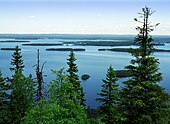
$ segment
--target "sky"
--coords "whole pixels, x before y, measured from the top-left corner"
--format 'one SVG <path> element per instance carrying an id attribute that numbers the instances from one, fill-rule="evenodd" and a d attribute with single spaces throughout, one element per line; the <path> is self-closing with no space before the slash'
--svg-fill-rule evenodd
<path id="1" fill-rule="evenodd" d="M 151 16 L 150 20 L 153 24 L 160 23 L 160 25 L 154 30 L 152 34 L 161 35 L 170 35 L 170 14 L 169 16 L 170 9 L 169 4 L 170 6 L 170 0 L 0 0 L 0 33 L 32 33 L 30 34 L 39 33 L 53 33 L 76 34 L 137 34 L 135 27 L 139 24 L 134 21 L 134 18 L 139 18 L 138 12 L 141 12 L 142 8 L 146 6 L 150 8 L 156 12 Z"/>

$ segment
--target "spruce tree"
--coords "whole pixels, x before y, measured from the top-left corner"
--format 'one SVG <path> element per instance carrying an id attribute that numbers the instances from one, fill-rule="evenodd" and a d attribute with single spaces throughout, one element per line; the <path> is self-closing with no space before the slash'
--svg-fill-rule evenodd
<path id="1" fill-rule="evenodd" d="M 8 124 L 9 123 L 9 119 L 10 119 L 8 115 L 9 115 L 9 111 L 8 107 L 9 103 L 9 94 L 7 93 L 9 89 L 9 87 L 6 80 L 2 77 L 2 74 L 0 70 L 0 124 L 6 124 L 4 123 Z"/>
<path id="2" fill-rule="evenodd" d="M 134 58 L 131 60 L 130 64 L 126 68 L 130 70 L 133 74 L 134 76 L 130 79 L 124 82 L 124 86 L 122 89 L 121 107 L 124 120 L 125 121 L 121 123 L 136 124 L 142 124 L 146 123 L 149 124 L 153 124 L 168 123 L 169 119 L 169 114 L 170 110 L 169 105 L 170 104 L 169 100 L 169 96 L 165 91 L 165 89 L 160 86 L 159 83 L 162 79 L 162 75 L 159 71 L 159 65 L 158 58 L 157 60 L 154 56 L 153 51 L 154 48 L 152 44 L 153 40 L 149 33 L 155 29 L 153 28 L 159 24 L 153 25 L 149 22 L 149 17 L 155 12 L 150 9 L 151 8 L 146 7 L 142 9 L 142 13 L 139 13 L 142 18 L 142 20 L 136 19 L 135 17 L 135 21 L 136 21 L 143 25 L 136 28 L 139 33 L 136 37 L 134 42 L 140 46 L 137 50 L 131 49 L 131 53 Z"/>
<path id="3" fill-rule="evenodd" d="M 15 67 L 10 69 L 13 71 L 14 71 L 14 76 L 13 74 L 12 78 L 8 79 L 9 83 L 10 91 L 10 95 L 9 106 L 8 106 L 10 113 L 10 123 L 15 124 L 17 124 L 21 122 L 21 120 L 25 115 L 26 111 L 28 111 L 32 106 L 34 102 L 33 98 L 34 94 L 34 85 L 31 74 L 27 79 L 22 72 L 24 68 L 23 61 L 22 59 L 21 52 L 19 52 L 19 49 L 17 45 L 15 50 L 12 56 L 13 57 L 11 63 L 11 64 Z"/>
<path id="4" fill-rule="evenodd" d="M 33 81 L 31 75 L 27 78 L 20 72 L 22 71 L 15 73 L 11 81 L 11 88 L 10 103 L 9 107 L 11 114 L 10 113 L 11 123 L 15 124 L 20 123 L 22 118 L 24 117 L 26 112 L 33 106 L 34 100 L 33 95 L 34 97 L 34 91 L 33 86 L 34 88 Z"/>
<path id="5" fill-rule="evenodd" d="M 15 47 L 15 50 L 12 56 L 13 57 L 11 61 L 11 65 L 15 66 L 13 67 L 11 67 L 10 70 L 15 72 L 16 71 L 23 71 L 24 66 L 23 63 L 22 56 L 20 50 L 21 50 L 18 45 Z"/>
<path id="6" fill-rule="evenodd" d="M 71 51 L 69 55 L 69 58 L 67 59 L 68 61 L 67 63 L 69 67 L 67 71 L 68 73 L 69 81 L 73 84 L 74 90 L 75 90 L 77 94 L 77 98 L 78 102 L 85 107 L 85 100 L 84 96 L 85 98 L 85 92 L 84 94 L 83 87 L 82 88 L 81 84 L 79 80 L 79 76 L 76 74 L 78 71 L 78 69 L 76 63 L 75 64 L 76 59 L 73 51 Z"/>
<path id="7" fill-rule="evenodd" d="M 117 122 L 117 105 L 119 98 L 119 90 L 118 88 L 119 84 L 117 82 L 118 78 L 117 80 L 116 74 L 113 69 L 112 66 L 110 66 L 107 71 L 106 78 L 107 79 L 103 80 L 104 84 L 103 82 L 102 87 L 101 93 L 98 93 L 98 94 L 100 97 L 96 99 L 98 101 L 102 103 L 101 107 L 100 105 L 101 112 L 104 117 L 103 116 L 103 121 L 107 124 L 112 124 Z"/>

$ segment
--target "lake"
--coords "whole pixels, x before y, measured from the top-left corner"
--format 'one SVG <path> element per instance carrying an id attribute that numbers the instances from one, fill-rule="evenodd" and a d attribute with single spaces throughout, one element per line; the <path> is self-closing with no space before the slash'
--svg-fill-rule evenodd
<path id="1" fill-rule="evenodd" d="M 86 93 L 86 102 L 87 106 L 91 106 L 93 109 L 99 105 L 95 100 L 98 96 L 96 94 L 100 92 L 101 89 L 102 79 L 104 79 L 108 68 L 111 64 L 115 70 L 122 69 L 127 65 L 128 65 L 132 57 L 129 53 L 123 52 L 99 51 L 97 50 L 100 48 L 114 48 L 107 46 L 72 46 L 74 45 L 66 46 L 68 45 L 62 46 L 23 46 L 24 43 L 20 42 L 19 43 L 15 42 L 0 42 L 0 48 L 13 48 L 18 44 L 21 50 L 25 65 L 24 74 L 27 75 L 32 74 L 35 78 L 35 67 L 33 67 L 37 61 L 37 49 L 40 49 L 40 60 L 41 64 L 46 63 L 44 67 L 44 71 L 43 75 L 48 75 L 44 77 L 44 81 L 48 84 L 51 80 L 55 79 L 55 75 L 52 75 L 51 70 L 52 69 L 58 70 L 63 67 L 66 69 L 68 68 L 67 64 L 67 60 L 69 53 L 68 51 L 47 51 L 44 49 L 49 48 L 83 48 L 87 51 L 75 51 L 75 55 L 77 59 L 76 63 L 78 66 L 79 71 L 78 74 L 80 78 L 84 74 L 89 74 L 91 77 L 87 80 L 82 82 L 83 87 Z M 31 41 L 28 43 L 58 43 L 65 42 L 92 41 L 90 42 L 99 41 L 124 41 L 128 42 L 133 41 L 134 35 L 94 35 L 58 34 L 24 34 L 20 35 L 12 34 L 0 34 L 0 41 L 5 41 L 9 40 L 16 41 L 21 40 L 27 41 Z M 160 84 L 160 85 L 164 87 L 170 95 L 170 71 L 169 67 L 170 63 L 170 52 L 157 52 L 153 55 L 159 60 L 160 64 L 160 71 L 163 75 L 163 79 Z M 12 51 L 0 50 L 0 68 L 2 72 L 4 77 L 12 75 L 12 72 L 8 69 L 12 66 L 10 64 Z M 158 48 L 170 50 L 170 36 L 154 36 L 156 42 L 165 43 L 165 46 L 155 46 Z M 126 78 L 120 78 L 118 82 L 122 85 L 122 81 L 126 80 Z M 121 48 L 133 47 L 135 46 L 121 46 Z"/>

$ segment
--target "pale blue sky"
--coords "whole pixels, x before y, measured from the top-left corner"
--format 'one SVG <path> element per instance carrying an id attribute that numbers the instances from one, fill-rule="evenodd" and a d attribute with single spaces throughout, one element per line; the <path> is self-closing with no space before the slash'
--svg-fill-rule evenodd
<path id="1" fill-rule="evenodd" d="M 73 33 L 92 34 L 137 34 L 135 28 L 138 24 L 132 19 L 138 16 L 137 12 L 141 12 L 141 8 L 147 6 L 151 8 L 156 11 L 152 17 L 151 16 L 151 21 L 154 23 L 160 22 L 161 23 L 152 34 L 161 34 L 170 35 L 170 18 L 169 14 L 170 10 L 170 0 L 0 0 L 0 33 L 68 33 L 75 34 Z"/>

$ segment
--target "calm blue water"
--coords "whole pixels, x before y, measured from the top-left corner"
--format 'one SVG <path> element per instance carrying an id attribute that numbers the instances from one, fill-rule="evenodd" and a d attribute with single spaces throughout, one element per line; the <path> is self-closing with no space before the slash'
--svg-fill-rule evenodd
<path id="1" fill-rule="evenodd" d="M 86 73 L 92 76 L 86 81 L 82 81 L 82 84 L 86 93 L 86 103 L 92 107 L 96 107 L 100 104 L 95 101 L 95 99 L 97 97 L 96 93 L 100 92 L 101 89 L 102 79 L 104 79 L 108 66 L 112 65 L 115 70 L 124 68 L 124 66 L 128 65 L 132 57 L 129 53 L 119 52 L 102 51 L 98 51 L 98 48 L 110 48 L 112 47 L 86 46 L 68 46 L 74 48 L 84 48 L 87 50 L 83 52 L 75 52 L 77 60 L 76 62 L 78 66 L 79 72 L 79 76 Z M 35 68 L 33 67 L 36 63 L 37 53 L 37 49 L 40 49 L 40 59 L 41 63 L 46 62 L 44 69 L 44 75 L 48 75 L 44 79 L 45 82 L 48 83 L 56 77 L 51 74 L 51 69 L 58 70 L 63 67 L 66 69 L 68 68 L 67 64 L 66 64 L 69 52 L 50 51 L 45 51 L 46 48 L 58 48 L 69 47 L 67 46 L 43 46 L 39 47 L 31 46 L 22 46 L 22 43 L 0 43 L 0 48 L 13 47 L 17 45 L 21 46 L 25 67 L 24 74 L 27 75 L 32 74 L 35 78 Z M 0 35 L 0 40 L 13 40 L 17 39 L 21 40 L 26 37 L 28 39 L 23 39 L 29 41 L 32 43 L 55 43 L 69 41 L 92 41 L 90 42 L 97 41 L 132 41 L 134 36 L 132 35 L 61 35 L 63 34 L 57 35 L 45 35 Z M 155 57 L 159 59 L 160 65 L 160 71 L 163 75 L 163 80 L 161 83 L 162 86 L 166 88 L 166 90 L 170 95 L 170 87 L 169 83 L 170 77 L 170 69 L 168 68 L 170 64 L 170 53 L 164 52 L 166 53 L 155 53 Z M 0 50 L 0 68 L 2 71 L 4 77 L 8 76 L 13 74 L 9 69 L 10 65 L 11 55 L 14 51 L 4 51 Z M 155 42 L 165 42 L 170 40 L 170 36 L 155 36 Z M 170 43 L 166 43 L 166 46 L 159 46 L 156 48 L 170 49 Z M 126 79 L 119 79 L 120 86 L 122 81 L 127 80 Z"/>

